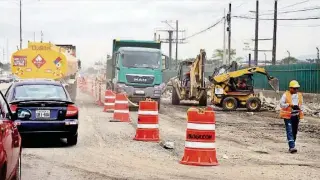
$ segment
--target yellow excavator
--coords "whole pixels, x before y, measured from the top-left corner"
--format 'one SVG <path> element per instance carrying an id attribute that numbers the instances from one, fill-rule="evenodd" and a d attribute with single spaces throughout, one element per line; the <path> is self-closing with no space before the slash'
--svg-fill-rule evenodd
<path id="1" fill-rule="evenodd" d="M 264 68 L 258 67 L 253 67 L 227 72 L 226 69 L 218 69 L 214 72 L 213 76 L 209 77 L 210 82 L 212 83 L 211 92 L 211 100 L 213 104 L 219 107 L 222 107 L 223 110 L 232 111 L 238 108 L 247 108 L 248 111 L 259 111 L 261 107 L 261 101 L 254 92 L 254 82 L 252 77 L 254 73 L 258 73 L 266 76 L 269 84 L 274 91 L 279 92 L 279 81 L 277 78 L 270 76 Z"/>
<path id="2" fill-rule="evenodd" d="M 201 49 L 199 54 L 196 58 L 192 60 L 188 60 L 184 61 L 179 64 L 178 72 L 178 76 L 170 80 L 173 87 L 172 94 L 172 105 L 179 105 L 181 100 L 194 100 L 199 101 L 200 106 L 207 106 L 207 91 L 205 85 L 205 79 L 204 74 L 205 70 L 206 54 L 205 50 Z"/>

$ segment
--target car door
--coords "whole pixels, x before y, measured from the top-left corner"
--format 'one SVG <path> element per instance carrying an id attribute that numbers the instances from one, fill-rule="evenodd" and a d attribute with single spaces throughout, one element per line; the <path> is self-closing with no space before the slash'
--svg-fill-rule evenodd
<path id="1" fill-rule="evenodd" d="M 9 177 L 13 171 L 18 160 L 20 153 L 21 140 L 16 126 L 12 120 L 8 118 L 10 118 L 10 113 L 8 105 L 2 93 L 0 91 L 0 120 L 2 123 L 0 129 L 0 133 L 2 133 L 3 141 L 3 145 L 6 153 L 7 163 L 7 177 Z"/>

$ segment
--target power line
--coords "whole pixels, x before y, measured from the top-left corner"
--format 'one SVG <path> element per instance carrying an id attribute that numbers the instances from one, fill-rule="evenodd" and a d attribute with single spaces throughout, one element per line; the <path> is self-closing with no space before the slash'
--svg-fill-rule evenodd
<path id="1" fill-rule="evenodd" d="M 278 14 L 285 14 L 298 12 L 302 12 L 315 10 L 320 9 L 320 7 L 315 7 L 313 8 L 309 8 L 296 10 L 292 10 L 288 11 L 278 12 Z M 273 13 L 267 13 L 263 14 L 260 14 L 260 16 L 265 15 L 273 15 Z"/>
<path id="2" fill-rule="evenodd" d="M 316 24 L 318 25 L 279 25 L 277 26 L 286 27 L 320 27 L 320 24 Z"/>
<path id="3" fill-rule="evenodd" d="M 291 21 L 306 20 L 313 20 L 320 19 L 320 17 L 307 17 L 303 18 L 279 18 L 276 20 Z M 252 20 L 250 19 L 255 19 L 254 17 L 242 16 L 233 16 L 233 17 L 241 19 L 248 19 Z M 272 18 L 262 18 L 259 20 L 275 20 Z"/>
<path id="4" fill-rule="evenodd" d="M 298 5 L 303 4 L 310 1 L 311 0 L 305 0 L 300 2 L 299 2 L 283 7 L 279 8 L 282 9 L 283 9 L 291 7 Z"/>
<path id="5" fill-rule="evenodd" d="M 183 40 L 185 40 L 193 37 L 203 33 L 207 31 L 208 30 L 209 30 L 214 27 L 220 23 L 221 23 L 224 18 L 223 16 L 222 18 L 212 25 L 198 32 L 184 38 Z"/>

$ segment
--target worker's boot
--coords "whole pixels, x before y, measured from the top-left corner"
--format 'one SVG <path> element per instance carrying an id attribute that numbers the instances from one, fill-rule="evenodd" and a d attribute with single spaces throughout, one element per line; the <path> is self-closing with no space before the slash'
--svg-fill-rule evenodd
<path id="1" fill-rule="evenodd" d="M 297 153 L 297 149 L 295 148 L 290 148 L 289 151 L 291 154 Z"/>

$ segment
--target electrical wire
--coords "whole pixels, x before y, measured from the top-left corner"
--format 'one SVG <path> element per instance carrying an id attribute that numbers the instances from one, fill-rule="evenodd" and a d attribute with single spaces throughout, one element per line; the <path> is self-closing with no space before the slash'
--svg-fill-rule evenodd
<path id="1" fill-rule="evenodd" d="M 279 25 L 277 26 L 286 27 L 320 27 L 320 24 L 316 24 L 318 25 Z"/>
<path id="2" fill-rule="evenodd" d="M 278 18 L 277 20 L 287 21 L 291 21 L 306 20 L 315 20 L 320 19 L 320 17 L 305 17 L 303 18 Z M 233 17 L 241 19 L 256 19 L 255 17 L 241 16 L 231 16 Z M 259 18 L 259 20 L 275 20 L 272 18 Z"/>
<path id="3" fill-rule="evenodd" d="M 292 10 L 288 11 L 278 12 L 278 14 L 285 14 L 298 12 L 302 12 L 316 10 L 320 9 L 320 7 L 314 7 L 312 8 L 308 8 L 296 10 Z M 263 14 L 259 14 L 259 16 L 268 15 L 272 15 L 275 13 L 267 13 Z"/>
<path id="4" fill-rule="evenodd" d="M 210 26 L 198 32 L 184 38 L 183 40 L 185 40 L 193 37 L 203 33 L 207 31 L 221 23 L 224 18 L 223 16 L 222 18 L 217 21 L 217 22 Z"/>
<path id="5" fill-rule="evenodd" d="M 303 4 L 310 1 L 311 0 L 305 0 L 300 2 L 299 2 L 283 7 L 282 7 L 278 9 L 283 9 L 291 7 L 298 5 Z"/>

